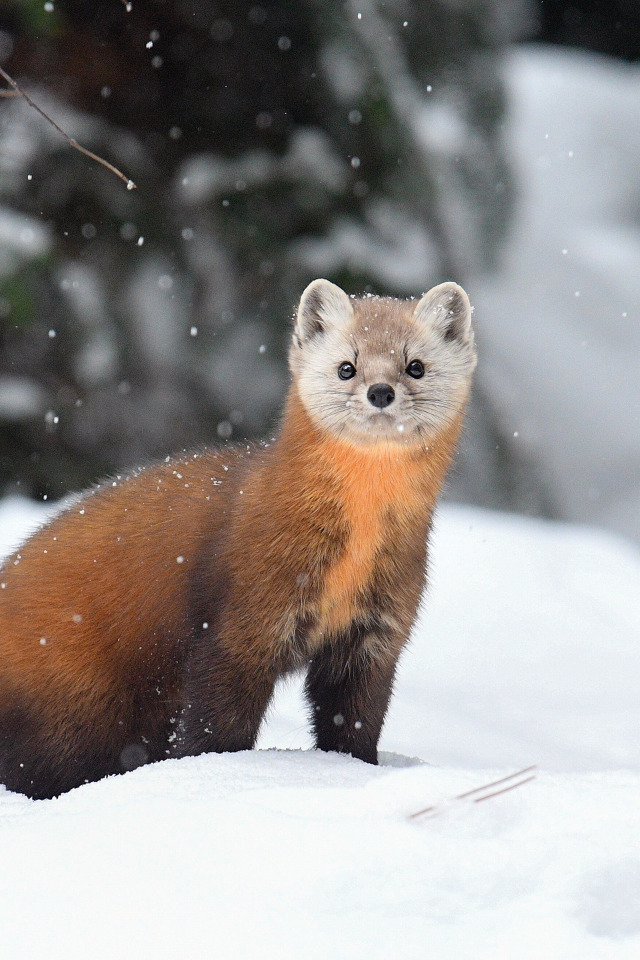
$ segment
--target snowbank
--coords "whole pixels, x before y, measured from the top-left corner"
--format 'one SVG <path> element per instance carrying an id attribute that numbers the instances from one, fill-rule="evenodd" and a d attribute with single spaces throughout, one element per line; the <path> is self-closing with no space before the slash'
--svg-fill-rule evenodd
<path id="1" fill-rule="evenodd" d="M 377 769 L 337 756 L 308 753 L 262 752 L 171 761 L 74 791 L 58 800 L 32 803 L 7 794 L 0 806 L 3 864 L 0 880 L 0 935 L 4 955 L 13 959 L 148 958 L 318 960 L 336 957 L 361 960 L 479 958 L 611 958 L 636 960 L 640 943 L 640 861 L 634 848 L 640 829 L 640 785 L 637 775 L 544 775 L 521 790 L 472 807 L 463 806 L 419 824 L 407 820 L 407 812 L 477 784 L 471 773 L 428 768 Z"/>
<path id="2" fill-rule="evenodd" d="M 404 960 L 516 957 L 528 960 L 636 959 L 640 950 L 640 702 L 640 552 L 610 535 L 450 506 L 440 512 L 434 545 L 432 588 L 400 674 L 384 738 L 384 765 L 376 769 L 350 758 L 291 748 L 166 761 L 75 790 L 57 800 L 37 802 L 0 790 L 0 955 L 13 959 L 200 958 Z M 504 767 L 538 762 L 542 768 L 536 782 L 484 803 L 453 802 L 434 820 L 409 821 L 408 813 L 448 799 L 505 773 Z M 306 742 L 303 714 L 293 684 L 283 690 L 260 743 L 297 748 Z M 7 551 L 40 511 L 14 499 L 0 504 L 0 550 Z"/>

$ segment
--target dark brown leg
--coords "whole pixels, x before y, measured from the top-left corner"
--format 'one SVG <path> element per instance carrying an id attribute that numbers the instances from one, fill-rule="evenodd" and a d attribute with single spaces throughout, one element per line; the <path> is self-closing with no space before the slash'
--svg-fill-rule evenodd
<path id="1" fill-rule="evenodd" d="M 173 756 L 197 755 L 206 752 L 221 752 L 251 749 L 255 743 L 261 722 L 273 692 L 275 677 L 271 666 L 260 661 L 237 658 L 217 647 L 208 646 L 205 656 L 193 656 L 187 665 L 188 679 L 184 690 L 183 707 L 171 751 Z"/>
<path id="2" fill-rule="evenodd" d="M 391 694 L 397 659 L 397 649 L 393 643 L 388 644 L 381 638 L 368 636 L 354 648 L 352 644 L 333 644 L 321 650 L 313 659 L 307 676 L 305 689 L 307 698 L 312 710 L 311 718 L 317 746 L 320 750 L 344 752 L 369 763 L 377 764 L 377 745 Z"/>

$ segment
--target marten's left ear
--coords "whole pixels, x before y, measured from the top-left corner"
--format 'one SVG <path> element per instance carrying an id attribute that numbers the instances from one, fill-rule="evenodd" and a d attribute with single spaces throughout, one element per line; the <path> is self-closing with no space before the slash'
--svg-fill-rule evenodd
<path id="1" fill-rule="evenodd" d="M 348 296 L 340 287 L 325 279 L 317 279 L 308 285 L 302 295 L 298 309 L 294 332 L 294 338 L 300 346 L 311 339 L 316 335 L 322 333 L 331 328 L 343 329 L 353 317 L 353 308 Z"/>
<path id="2" fill-rule="evenodd" d="M 424 295 L 417 304 L 414 313 L 415 319 L 439 330 L 446 341 L 460 341 L 465 342 L 469 340 L 471 328 L 471 307 L 467 294 L 458 284 L 451 282 L 445 282 L 433 288 Z"/>

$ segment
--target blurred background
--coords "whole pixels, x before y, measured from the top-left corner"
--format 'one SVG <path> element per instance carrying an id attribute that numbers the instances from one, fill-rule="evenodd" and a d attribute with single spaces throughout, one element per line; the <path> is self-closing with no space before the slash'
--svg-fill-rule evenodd
<path id="1" fill-rule="evenodd" d="M 285 360 L 292 311 L 305 285 L 316 276 L 327 276 L 350 292 L 415 296 L 446 278 L 465 284 L 473 301 L 480 355 L 475 394 L 448 497 L 526 513 L 601 525 L 640 541 L 640 66 L 640 3 L 634 0 L 215 0 L 0 0 L 0 64 L 68 134 L 124 171 L 138 185 L 135 191 L 73 148 L 19 96 L 0 98 L 0 493 L 55 499 L 104 475 L 194 444 L 263 435 L 273 429 L 288 381 Z"/>

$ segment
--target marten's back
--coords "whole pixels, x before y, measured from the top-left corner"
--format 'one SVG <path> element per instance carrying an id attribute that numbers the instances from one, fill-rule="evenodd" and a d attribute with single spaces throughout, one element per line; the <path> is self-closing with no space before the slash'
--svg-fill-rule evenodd
<path id="1" fill-rule="evenodd" d="M 241 451 L 231 448 L 225 451 L 210 451 L 162 464 L 127 478 L 114 480 L 69 506 L 6 561 L 0 576 L 0 780 L 11 787 L 11 778 L 2 775 L 8 756 L 19 755 L 22 771 L 39 753 L 55 766 L 84 765 L 84 753 L 92 754 L 95 768 L 113 773 L 167 755 L 167 740 L 177 716 L 182 664 L 192 631 L 192 595 L 197 578 L 195 568 L 228 519 L 244 467 Z M 67 789 L 63 779 L 50 792 Z"/>

